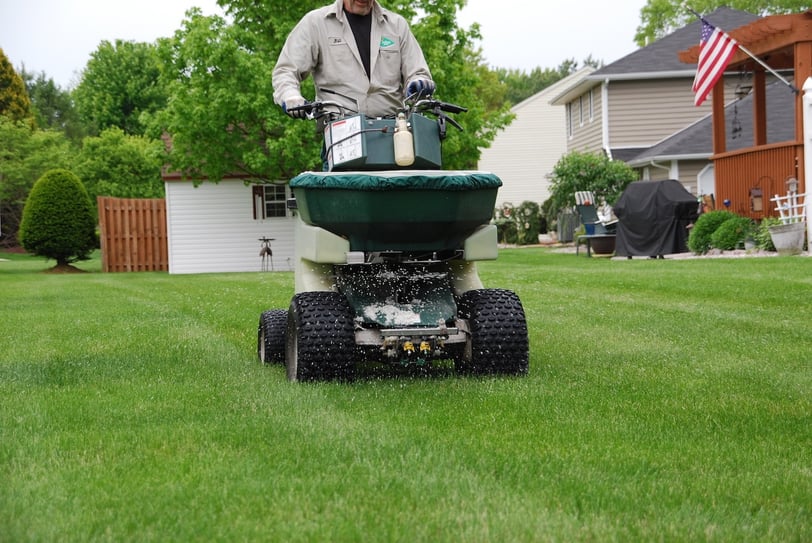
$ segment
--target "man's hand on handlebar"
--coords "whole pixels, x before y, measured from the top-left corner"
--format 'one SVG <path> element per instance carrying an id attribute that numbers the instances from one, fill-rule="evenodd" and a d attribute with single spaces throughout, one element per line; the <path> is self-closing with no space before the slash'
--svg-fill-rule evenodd
<path id="1" fill-rule="evenodd" d="M 282 108 L 285 113 L 292 118 L 297 119 L 306 119 L 312 108 L 309 102 L 302 97 L 298 96 L 287 100 L 282 104 Z"/>
<path id="2" fill-rule="evenodd" d="M 291 104 L 296 102 L 288 100 L 282 104 L 283 111 L 292 118 L 297 119 L 318 119 L 329 116 L 330 120 L 343 117 L 347 114 L 353 114 L 358 112 L 346 107 L 337 102 L 331 101 L 308 101 L 301 97 L 301 102 L 295 106 Z"/>
<path id="3" fill-rule="evenodd" d="M 408 83 L 406 90 L 406 99 L 415 99 L 430 97 L 436 89 L 434 82 L 428 79 L 417 79 Z"/>

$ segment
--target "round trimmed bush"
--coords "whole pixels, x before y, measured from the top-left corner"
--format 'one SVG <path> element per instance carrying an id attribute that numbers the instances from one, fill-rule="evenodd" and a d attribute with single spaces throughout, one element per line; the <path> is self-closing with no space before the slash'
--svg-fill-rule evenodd
<path id="1" fill-rule="evenodd" d="M 704 254 L 712 247 L 711 236 L 725 221 L 738 216 L 730 211 L 722 210 L 715 210 L 700 215 L 690 233 L 687 244 L 689 249 L 696 254 Z"/>
<path id="2" fill-rule="evenodd" d="M 733 250 L 743 243 L 751 230 L 751 221 L 746 217 L 736 215 L 722 223 L 711 235 L 711 246 L 717 249 L 724 250 Z"/>
<path id="3" fill-rule="evenodd" d="M 64 265 L 81 260 L 87 260 L 90 254 L 98 245 L 94 212 L 86 189 L 77 176 L 69 171 L 62 169 L 55 169 L 47 172 L 35 183 L 27 199 L 24 207 L 18 235 L 21 245 L 30 253 L 58 261 L 56 265 Z"/>

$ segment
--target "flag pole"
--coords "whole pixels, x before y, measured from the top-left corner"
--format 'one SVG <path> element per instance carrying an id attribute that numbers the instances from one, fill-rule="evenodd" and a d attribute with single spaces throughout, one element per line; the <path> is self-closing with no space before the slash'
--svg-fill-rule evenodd
<path id="1" fill-rule="evenodd" d="M 779 74 L 770 67 L 746 48 L 739 43 L 739 49 L 761 65 L 763 67 L 778 79 L 781 81 L 791 89 L 794 94 L 799 94 L 799 89 L 794 86 L 794 85 Z"/>
<path id="2" fill-rule="evenodd" d="M 797 95 L 800 91 L 794 85 L 779 74 L 763 61 L 757 57 L 750 51 L 738 42 L 736 42 L 739 50 L 740 50 L 754 60 L 787 86 Z M 700 14 L 694 10 L 688 7 L 685 8 L 692 13 L 703 22 L 716 28 L 716 25 L 714 25 L 708 21 Z"/>

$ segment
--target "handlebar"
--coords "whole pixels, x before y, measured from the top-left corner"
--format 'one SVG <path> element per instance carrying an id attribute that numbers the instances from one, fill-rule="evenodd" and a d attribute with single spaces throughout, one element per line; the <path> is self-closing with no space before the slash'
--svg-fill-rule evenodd
<path id="1" fill-rule="evenodd" d="M 312 101 L 300 106 L 291 107 L 286 110 L 289 112 L 305 112 L 309 118 L 318 118 L 320 114 L 337 113 L 342 115 L 359 113 L 358 112 L 339 103 L 334 101 Z M 420 112 L 428 112 L 436 114 L 443 112 L 458 114 L 469 111 L 465 107 L 432 99 L 424 99 L 416 102 L 405 109 Z M 338 109 L 338 112 L 326 111 L 326 109 L 332 107 Z"/>
<path id="2" fill-rule="evenodd" d="M 287 109 L 287 112 L 305 112 L 307 119 L 316 119 L 326 115 L 337 115 L 344 116 L 349 113 L 357 113 L 357 111 L 348 108 L 337 102 L 333 101 L 315 101 L 311 102 L 306 102 L 305 105 L 292 107 Z M 330 111 L 325 108 L 335 108 L 339 111 Z"/>
<path id="3" fill-rule="evenodd" d="M 459 113 L 468 112 L 467 108 L 461 106 L 432 99 L 418 100 L 412 107 L 416 111 L 428 111 L 430 110 L 435 113 L 441 111 L 451 113 Z"/>
<path id="4" fill-rule="evenodd" d="M 404 104 L 404 111 L 408 116 L 412 113 L 430 113 L 436 117 L 440 128 L 441 137 L 445 138 L 446 122 L 462 131 L 463 127 L 445 113 L 457 114 L 467 112 L 467 108 L 454 104 L 444 102 L 431 98 L 427 98 L 411 103 Z M 359 112 L 334 101 L 312 101 L 300 106 L 291 107 L 287 109 L 287 113 L 304 112 L 304 118 L 313 120 L 328 116 L 330 121 L 342 118 L 348 114 L 355 114 Z"/>

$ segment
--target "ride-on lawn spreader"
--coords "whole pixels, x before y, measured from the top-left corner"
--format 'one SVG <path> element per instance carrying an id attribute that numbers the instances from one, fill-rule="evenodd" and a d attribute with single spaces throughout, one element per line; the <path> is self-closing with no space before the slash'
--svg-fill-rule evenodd
<path id="1" fill-rule="evenodd" d="M 528 372 L 528 337 L 524 311 L 518 296 L 510 290 L 485 288 L 477 274 L 476 261 L 497 259 L 497 226 L 490 224 L 500 179 L 492 173 L 442 170 L 440 147 L 448 124 L 460 126 L 446 114 L 464 112 L 464 108 L 430 99 L 411 104 L 395 118 L 369 119 L 361 114 L 350 115 L 335 102 L 315 102 L 300 106 L 325 127 L 325 172 L 304 172 L 289 182 L 295 198 L 288 204 L 297 210 L 295 292 L 288 309 L 272 309 L 261 313 L 258 332 L 258 357 L 265 363 L 285 363 L 290 381 L 351 379 L 361 363 L 424 365 L 440 360 L 452 360 L 458 373 L 522 375 Z"/>

